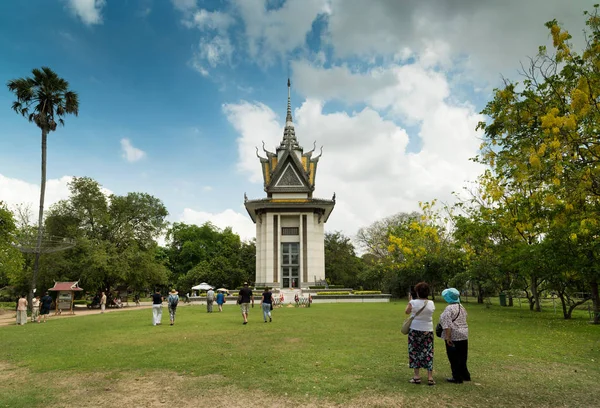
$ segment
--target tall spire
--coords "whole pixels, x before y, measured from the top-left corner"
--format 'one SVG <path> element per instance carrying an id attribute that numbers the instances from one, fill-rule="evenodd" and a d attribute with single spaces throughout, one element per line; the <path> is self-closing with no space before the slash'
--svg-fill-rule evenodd
<path id="1" fill-rule="evenodd" d="M 292 117 L 291 102 L 291 83 L 288 77 L 287 87 L 288 85 L 288 97 L 287 110 L 286 121 L 283 138 L 279 149 L 295 149 L 300 148 L 297 140 L 295 135 L 295 131 Z"/>
<path id="2" fill-rule="evenodd" d="M 286 123 L 286 127 L 289 126 L 293 126 L 293 123 L 291 109 L 291 83 L 289 77 L 287 82 L 288 90 L 288 99 L 287 108 Z"/>

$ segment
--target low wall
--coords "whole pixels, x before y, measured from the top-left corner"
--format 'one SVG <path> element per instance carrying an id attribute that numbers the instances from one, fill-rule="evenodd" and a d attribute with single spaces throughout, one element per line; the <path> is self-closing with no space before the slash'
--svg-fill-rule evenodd
<path id="1" fill-rule="evenodd" d="M 370 295 L 318 295 L 312 296 L 313 303 L 373 303 L 390 302 L 392 295 L 390 294 L 374 294 Z"/>
<path id="2" fill-rule="evenodd" d="M 390 294 L 372 294 L 370 295 L 312 295 L 313 303 L 375 303 L 390 302 L 392 295 Z M 190 302 L 197 304 L 206 304 L 206 297 L 190 297 Z M 232 304 L 236 306 L 237 296 L 227 296 L 225 306 Z M 255 303 L 259 304 L 261 300 L 261 296 L 254 296 Z M 293 299 L 286 299 L 285 304 L 294 304 Z"/>

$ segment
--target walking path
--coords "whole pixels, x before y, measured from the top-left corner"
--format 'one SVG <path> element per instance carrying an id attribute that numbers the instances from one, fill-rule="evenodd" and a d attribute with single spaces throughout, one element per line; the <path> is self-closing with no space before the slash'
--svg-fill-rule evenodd
<path id="1" fill-rule="evenodd" d="M 48 320 L 60 319 L 65 318 L 84 316 L 96 314 L 100 314 L 101 310 L 99 309 L 89 309 L 85 306 L 77 305 L 75 307 L 75 314 L 71 314 L 67 312 L 64 312 L 59 315 L 54 315 L 54 311 L 51 311 Z M 152 302 L 140 302 L 140 306 L 136 306 L 132 301 L 129 306 L 125 306 L 122 308 L 107 308 L 104 313 L 110 313 L 118 311 L 125 311 L 146 309 L 150 309 L 152 306 Z M 0 326 L 16 325 L 16 312 L 4 309 L 5 310 L 0 310 Z M 179 307 L 184 306 L 190 306 L 192 303 L 187 304 L 180 302 Z M 31 322 L 31 319 L 29 315 L 27 324 L 37 324 Z M 162 305 L 166 307 L 166 302 Z"/>

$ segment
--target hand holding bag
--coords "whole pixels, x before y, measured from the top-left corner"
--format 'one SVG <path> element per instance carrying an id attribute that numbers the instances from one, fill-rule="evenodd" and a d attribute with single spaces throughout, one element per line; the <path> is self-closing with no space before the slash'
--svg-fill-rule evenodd
<path id="1" fill-rule="evenodd" d="M 404 322 L 401 329 L 401 333 L 405 335 L 409 334 L 410 327 L 414 318 L 420 314 L 425 308 L 427 306 L 428 300 L 425 300 L 425 302 L 423 306 L 416 314 L 412 315 L 404 321 Z"/>

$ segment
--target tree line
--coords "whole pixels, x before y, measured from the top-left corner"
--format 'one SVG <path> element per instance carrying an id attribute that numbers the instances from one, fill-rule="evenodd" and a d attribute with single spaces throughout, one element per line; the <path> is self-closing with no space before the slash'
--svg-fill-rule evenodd
<path id="1" fill-rule="evenodd" d="M 427 280 L 435 289 L 450 285 L 473 290 L 481 303 L 486 295 L 505 291 L 510 305 L 514 296 L 526 296 L 532 311 L 541 311 L 541 299 L 550 292 L 560 298 L 565 319 L 570 317 L 575 307 L 592 300 L 596 324 L 600 317 L 599 281 L 600 213 L 600 21 L 597 5 L 586 17 L 585 43 L 581 52 L 574 51 L 570 35 L 555 19 L 546 24 L 553 42 L 551 50 L 543 47 L 523 65 L 521 81 L 504 80 L 482 112 L 488 119 L 477 126 L 483 136 L 479 154 L 473 160 L 486 166 L 486 171 L 457 197 L 457 204 L 438 206 L 435 201 L 420 204 L 420 212 L 400 213 L 359 229 L 356 239 L 362 256 L 358 256 L 352 239 L 336 231 L 325 235 L 326 275 L 331 283 L 386 291 L 401 297 L 417 280 Z M 36 228 L 16 223 L 12 214 L 0 206 L 0 281 L 23 287 L 48 286 L 52 280 L 77 280 L 91 289 L 109 289 L 122 285 L 138 289 L 170 284 L 184 291 L 197 281 L 208 281 L 231 288 L 254 276 L 254 244 L 241 241 L 230 229 L 220 230 L 208 223 L 202 226 L 166 223 L 167 210 L 159 199 L 143 193 L 130 193 L 124 196 L 104 196 L 98 183 L 88 178 L 76 178 L 70 183 L 71 197 L 44 211 L 46 136 L 63 123 L 64 114 L 78 114 L 78 96 L 49 67 L 32 71 L 32 77 L 8 81 L 8 88 L 18 97 L 12 107 L 42 130 L 42 177 L 38 223 Z M 35 236 L 33 251 L 21 255 L 11 244 L 19 234 Z M 61 244 L 49 236 L 77 242 L 74 247 L 40 256 L 44 246 Z M 166 232 L 167 246 L 159 247 L 155 239 Z M 43 283 L 37 286 L 39 269 Z"/>
<path id="2" fill-rule="evenodd" d="M 369 285 L 378 285 L 394 293 L 399 293 L 416 280 L 423 279 L 439 288 L 449 285 L 474 288 L 480 302 L 486 294 L 505 291 L 511 303 L 513 295 L 526 296 L 532 311 L 540 311 L 542 298 L 549 293 L 561 299 L 564 318 L 570 318 L 573 308 L 592 300 L 595 324 L 600 319 L 598 284 L 600 277 L 600 126 L 600 21 L 597 4 L 592 12 L 586 12 L 585 44 L 580 53 L 574 50 L 569 33 L 554 19 L 546 24 L 553 42 L 552 50 L 540 46 L 536 55 L 523 65 L 521 81 L 505 80 L 482 112 L 488 119 L 477 126 L 483 132 L 480 154 L 472 160 L 487 166 L 485 172 L 461 194 L 456 205 L 436 207 L 435 203 L 421 203 L 421 212 L 389 217 L 359 231 L 357 240 L 365 252 L 363 268 L 358 276 L 370 277 Z"/>

